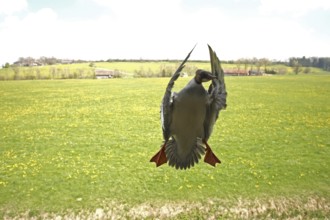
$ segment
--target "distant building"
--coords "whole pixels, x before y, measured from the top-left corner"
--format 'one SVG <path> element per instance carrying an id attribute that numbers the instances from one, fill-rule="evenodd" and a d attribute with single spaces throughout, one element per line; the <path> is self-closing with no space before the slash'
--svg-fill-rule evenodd
<path id="1" fill-rule="evenodd" d="M 255 76 L 260 75 L 258 76 L 263 75 L 263 72 L 262 71 L 254 70 L 249 70 L 249 75 L 251 76 Z"/>
<path id="2" fill-rule="evenodd" d="M 62 59 L 61 62 L 63 64 L 71 64 L 75 61 L 68 59 Z"/>
<path id="3" fill-rule="evenodd" d="M 224 69 L 224 74 L 230 76 L 247 76 L 249 75 L 248 71 L 244 70 L 232 69 Z"/>
<path id="4" fill-rule="evenodd" d="M 103 69 L 95 69 L 95 75 L 96 79 L 106 79 L 113 78 L 114 74 L 115 76 L 115 71 L 111 70 Z"/>
<path id="5" fill-rule="evenodd" d="M 27 67 L 38 66 L 42 66 L 42 63 L 38 62 L 25 62 L 17 61 L 12 64 L 15 66 L 22 66 Z"/>

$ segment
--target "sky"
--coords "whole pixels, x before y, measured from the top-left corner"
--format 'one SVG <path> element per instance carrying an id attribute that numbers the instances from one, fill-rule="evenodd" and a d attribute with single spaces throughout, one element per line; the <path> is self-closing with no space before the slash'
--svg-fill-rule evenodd
<path id="1" fill-rule="evenodd" d="M 0 0 L 0 66 L 7 62 L 12 63 L 20 57 L 29 57 L 38 58 L 42 56 L 66 59 L 101 60 L 114 59 L 183 59 L 196 43 L 197 45 L 190 58 L 194 60 L 209 60 L 207 44 L 211 45 L 221 60 L 235 60 L 241 58 L 265 58 L 285 61 L 290 57 L 314 56 L 323 57 L 330 57 L 330 0 L 324 0 L 55 0 Z"/>

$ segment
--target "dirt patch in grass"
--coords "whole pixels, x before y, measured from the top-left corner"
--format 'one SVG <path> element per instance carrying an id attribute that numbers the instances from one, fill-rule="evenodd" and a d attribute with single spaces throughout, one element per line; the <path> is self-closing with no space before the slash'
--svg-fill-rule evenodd
<path id="1" fill-rule="evenodd" d="M 204 202 L 190 202 L 144 203 L 132 206 L 115 202 L 110 202 L 101 207 L 94 210 L 82 210 L 77 212 L 69 211 L 62 214 L 50 213 L 40 213 L 38 214 L 28 211 L 17 216 L 4 215 L 4 219 L 54 219 L 58 220 L 75 219 L 164 219 L 187 219 L 191 218 L 212 219 L 226 218 L 231 219 L 256 219 L 260 218 L 265 219 L 327 219 L 330 215 L 330 205 L 329 200 L 319 197 L 309 197 L 308 199 L 302 200 L 298 198 L 280 198 L 264 200 L 260 199 L 252 200 L 242 199 L 230 200 L 210 199 Z"/>

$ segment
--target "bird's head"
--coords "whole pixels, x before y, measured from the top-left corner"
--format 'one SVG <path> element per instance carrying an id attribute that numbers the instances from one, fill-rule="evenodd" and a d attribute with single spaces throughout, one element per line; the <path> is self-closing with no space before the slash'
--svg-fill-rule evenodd
<path id="1" fill-rule="evenodd" d="M 201 84 L 201 83 L 209 81 L 216 78 L 212 73 L 204 70 L 199 69 L 196 71 L 195 78 L 196 83 Z"/>

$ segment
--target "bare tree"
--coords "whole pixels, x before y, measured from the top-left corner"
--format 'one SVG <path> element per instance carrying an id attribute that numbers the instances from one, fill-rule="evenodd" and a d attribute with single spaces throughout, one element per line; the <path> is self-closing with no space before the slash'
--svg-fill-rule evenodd
<path id="1" fill-rule="evenodd" d="M 261 62 L 261 66 L 262 64 L 264 68 L 264 72 L 267 72 L 267 66 L 271 64 L 271 61 L 270 60 L 266 58 L 263 58 L 259 60 Z"/>
<path id="2" fill-rule="evenodd" d="M 256 59 L 256 63 L 255 64 L 257 68 L 257 71 L 260 75 L 261 69 L 260 71 L 262 64 L 262 62 L 260 60 Z"/>
<path id="3" fill-rule="evenodd" d="M 241 58 L 241 62 L 244 66 L 244 70 L 247 71 L 249 63 L 250 63 L 250 60 L 247 58 Z"/>
<path id="4" fill-rule="evenodd" d="M 12 66 L 12 70 L 14 71 L 14 80 L 19 80 L 20 78 L 19 74 L 20 72 L 20 68 L 17 66 Z"/>
<path id="5" fill-rule="evenodd" d="M 250 70 L 253 70 L 254 66 L 256 66 L 256 65 L 258 61 L 259 60 L 255 57 L 251 59 L 250 60 L 249 62 L 250 66 Z"/>
<path id="6" fill-rule="evenodd" d="M 237 59 L 239 60 L 235 61 L 238 72 L 239 71 L 242 63 L 242 59 Z"/>
<path id="7" fill-rule="evenodd" d="M 299 60 L 294 60 L 293 63 L 293 67 L 292 67 L 295 74 L 297 74 L 302 71 L 302 65 L 297 61 Z"/>

